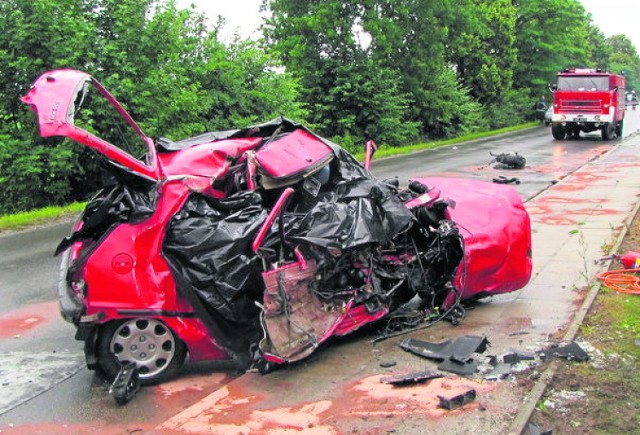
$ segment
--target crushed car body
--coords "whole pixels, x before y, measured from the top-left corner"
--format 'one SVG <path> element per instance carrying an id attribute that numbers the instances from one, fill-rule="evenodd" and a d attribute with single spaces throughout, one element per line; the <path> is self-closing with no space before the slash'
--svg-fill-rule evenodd
<path id="1" fill-rule="evenodd" d="M 188 357 L 190 361 L 232 360 L 243 368 L 254 366 L 265 372 L 277 365 L 305 358 L 331 337 L 349 334 L 365 325 L 380 321 L 412 299 L 419 298 L 424 308 L 444 315 L 467 301 L 520 289 L 528 282 L 531 272 L 531 238 L 529 217 L 517 192 L 509 186 L 463 179 L 433 178 L 413 179 L 405 189 L 392 182 L 379 180 L 342 148 L 286 117 L 242 129 L 212 132 L 179 141 L 149 138 L 108 91 L 92 76 L 76 70 L 54 70 L 40 76 L 23 100 L 36 112 L 41 136 L 64 136 L 97 151 L 109 180 L 88 204 L 69 237 L 63 240 L 55 253 L 63 255 L 58 293 L 62 316 L 77 327 L 76 338 L 84 341 L 87 365 L 115 378 L 123 366 L 136 362 L 142 383 L 158 382 L 172 376 Z M 79 114 L 92 91 L 109 104 L 129 128 L 127 139 L 117 145 L 98 137 Z M 122 145 L 134 138 L 140 145 L 138 159 Z"/>

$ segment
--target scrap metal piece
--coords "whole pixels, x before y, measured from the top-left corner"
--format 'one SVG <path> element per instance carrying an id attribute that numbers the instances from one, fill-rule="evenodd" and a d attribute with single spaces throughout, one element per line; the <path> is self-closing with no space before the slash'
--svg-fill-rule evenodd
<path id="1" fill-rule="evenodd" d="M 427 380 L 444 377 L 444 375 L 437 372 L 423 371 L 391 376 L 381 378 L 380 382 L 397 386 L 401 386 L 417 384 L 426 382 Z"/>
<path id="2" fill-rule="evenodd" d="M 437 396 L 440 400 L 439 407 L 449 410 L 453 410 L 461 407 L 475 400 L 476 398 L 476 389 L 471 389 L 465 392 L 451 397 L 447 397 L 439 395 Z"/>
<path id="3" fill-rule="evenodd" d="M 109 393 L 115 400 L 118 405 L 123 405 L 131 401 L 141 387 L 141 383 L 139 377 L 139 372 L 137 366 L 134 362 L 123 365 L 110 387 Z"/>

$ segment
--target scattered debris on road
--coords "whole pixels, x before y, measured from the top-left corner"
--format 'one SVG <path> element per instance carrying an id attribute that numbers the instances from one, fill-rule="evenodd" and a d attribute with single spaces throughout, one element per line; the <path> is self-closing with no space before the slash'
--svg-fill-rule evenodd
<path id="1" fill-rule="evenodd" d="M 553 357 L 564 359 L 570 361 L 581 362 L 585 362 L 589 360 L 589 356 L 587 352 L 574 341 L 574 342 L 564 346 L 552 347 L 546 351 L 546 355 Z"/>
<path id="2" fill-rule="evenodd" d="M 457 409 L 475 400 L 476 398 L 476 389 L 471 389 L 463 393 L 453 396 L 447 397 L 439 395 L 437 396 L 440 401 L 439 406 L 444 409 L 451 410 Z"/>
<path id="3" fill-rule="evenodd" d="M 138 369 L 136 363 L 130 361 L 130 363 L 123 365 L 121 369 L 109 389 L 109 393 L 115 400 L 118 405 L 124 405 L 133 399 L 138 391 L 140 390 L 141 386 Z"/>
<path id="4" fill-rule="evenodd" d="M 486 349 L 489 343 L 486 337 L 472 336 L 465 336 L 439 343 L 431 343 L 410 338 L 404 340 L 400 343 L 400 347 L 407 351 L 423 357 L 441 361 L 437 369 L 463 375 L 470 375 L 474 373 L 478 370 L 477 362 L 472 359 L 470 354 L 477 353 L 483 353 Z"/>
<path id="5" fill-rule="evenodd" d="M 490 152 L 489 154 L 494 158 L 484 166 L 479 168 L 481 169 L 496 163 L 493 167 L 495 169 L 523 169 L 526 164 L 526 158 L 522 156 L 516 152 L 510 152 L 506 153 L 494 154 Z"/>
<path id="6" fill-rule="evenodd" d="M 520 184 L 520 182 L 519 178 L 515 177 L 506 177 L 501 175 L 497 177 L 495 177 L 491 180 L 495 183 L 502 184 Z"/>
<path id="7" fill-rule="evenodd" d="M 419 372 L 415 372 L 404 374 L 385 377 L 381 378 L 380 380 L 382 383 L 391 384 L 395 386 L 402 386 L 423 383 L 431 379 L 439 378 L 445 376 L 442 374 L 437 372 L 425 371 L 421 371 Z"/>

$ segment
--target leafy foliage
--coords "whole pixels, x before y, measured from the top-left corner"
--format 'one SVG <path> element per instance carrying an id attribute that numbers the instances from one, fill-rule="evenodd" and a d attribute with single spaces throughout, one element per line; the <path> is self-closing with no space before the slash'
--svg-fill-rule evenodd
<path id="1" fill-rule="evenodd" d="M 0 7 L 0 214 L 86 198 L 98 185 L 96 154 L 66 141 L 39 138 L 31 115 L 19 100 L 39 73 L 60 67 L 86 70 L 104 84 L 152 137 L 164 136 L 176 140 L 213 130 L 240 127 L 282 115 L 304 122 L 356 152 L 369 137 L 384 146 L 404 145 L 426 138 L 438 139 L 516 124 L 530 117 L 533 100 L 544 93 L 558 70 L 570 66 L 604 67 L 616 72 L 625 71 L 628 90 L 640 86 L 640 61 L 636 49 L 623 34 L 605 38 L 577 0 L 320 0 L 263 0 L 263 9 L 269 12 L 260 41 L 237 39 L 225 44 L 218 37 L 223 21 L 208 25 L 205 17 L 194 9 L 178 9 L 174 0 L 3 0 Z M 115 127 L 105 111 L 97 109 L 84 121 L 92 131 L 103 132 L 106 140 L 115 140 Z"/>
<path id="2" fill-rule="evenodd" d="M 164 136 L 179 139 L 217 129 L 226 129 L 281 115 L 303 120 L 306 114 L 298 100 L 298 85 L 257 43 L 241 42 L 228 47 L 218 41 L 216 32 L 207 30 L 204 17 L 191 10 L 178 10 L 172 0 L 8 0 L 0 4 L 0 121 L 0 165 L 2 169 L 0 214 L 85 198 L 87 193 L 98 188 L 98 166 L 94 155 L 71 143 L 40 139 L 33 127 L 33 117 L 19 100 L 34 79 L 44 71 L 63 67 L 84 70 L 95 76 L 110 90 L 150 136 Z M 92 131 L 103 132 L 103 139 L 114 140 L 114 128 L 105 111 L 96 110 L 89 121 Z"/>

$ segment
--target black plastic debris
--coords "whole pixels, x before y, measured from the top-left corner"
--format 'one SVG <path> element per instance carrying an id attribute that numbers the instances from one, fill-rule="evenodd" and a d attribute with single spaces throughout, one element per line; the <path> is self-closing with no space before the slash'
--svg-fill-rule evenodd
<path id="1" fill-rule="evenodd" d="M 532 353 L 528 352 L 513 351 L 503 355 L 503 362 L 510 364 L 516 364 L 522 361 L 527 360 L 534 360 L 536 356 Z"/>
<path id="2" fill-rule="evenodd" d="M 532 422 L 528 422 L 528 434 L 531 435 L 552 435 L 553 431 L 552 430 L 548 430 L 542 431 L 538 425 Z"/>
<path id="3" fill-rule="evenodd" d="M 123 405 L 132 400 L 141 387 L 141 383 L 139 377 L 139 373 L 135 363 L 131 362 L 123 366 L 122 367 L 109 389 L 109 393 L 115 400 L 118 405 Z"/>
<path id="4" fill-rule="evenodd" d="M 489 343 L 486 337 L 474 336 L 465 336 L 439 343 L 433 343 L 410 338 L 403 340 L 400 344 L 401 348 L 407 351 L 426 358 L 438 360 L 452 359 L 457 362 L 465 362 L 469 360 L 472 353 L 482 353 L 486 350 Z"/>
<path id="5" fill-rule="evenodd" d="M 525 157 L 520 155 L 516 152 L 511 152 L 507 153 L 495 154 L 491 153 L 489 154 L 495 158 L 489 163 L 490 166 L 493 162 L 498 163 L 493 167 L 496 169 L 522 169 L 526 166 L 526 161 Z"/>
<path id="6" fill-rule="evenodd" d="M 444 376 L 443 374 L 436 372 L 422 371 L 404 374 L 391 376 L 381 378 L 380 382 L 397 386 L 402 386 L 423 383 L 431 379 L 440 378 Z"/>
<path id="7" fill-rule="evenodd" d="M 497 362 L 491 366 L 493 366 L 491 370 L 483 374 L 483 378 L 489 380 L 498 380 L 506 378 L 507 376 L 511 374 L 512 367 L 511 364 L 502 362 Z"/>
<path id="8" fill-rule="evenodd" d="M 492 179 L 493 182 L 499 184 L 520 184 L 520 180 L 516 177 L 506 177 L 501 175 Z"/>
<path id="9" fill-rule="evenodd" d="M 385 368 L 387 368 L 395 366 L 397 363 L 394 361 L 383 361 L 379 363 L 380 367 Z"/>
<path id="10" fill-rule="evenodd" d="M 552 357 L 561 358 L 569 361 L 584 362 L 589 361 L 589 356 L 575 341 L 565 346 L 561 346 L 549 349 L 547 352 L 548 356 Z"/>
<path id="11" fill-rule="evenodd" d="M 463 376 L 470 376 L 478 371 L 478 366 L 476 362 L 472 360 L 464 361 L 465 362 L 453 360 L 453 356 L 451 359 L 446 359 L 441 362 L 438 366 L 438 370 L 445 371 Z"/>
<path id="12" fill-rule="evenodd" d="M 461 407 L 475 400 L 476 398 L 476 393 L 475 389 L 471 389 L 465 392 L 454 396 L 448 397 L 438 395 L 439 401 L 439 407 L 449 410 L 453 410 Z"/>
<path id="13" fill-rule="evenodd" d="M 432 343 L 409 338 L 404 340 L 400 343 L 400 347 L 407 351 L 423 357 L 441 361 L 437 369 L 465 376 L 471 375 L 479 370 L 477 364 L 470 356 L 474 353 L 481 353 L 485 351 L 489 343 L 486 337 L 474 336 L 465 336 L 439 343 Z"/>

